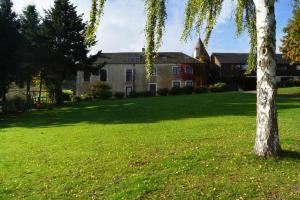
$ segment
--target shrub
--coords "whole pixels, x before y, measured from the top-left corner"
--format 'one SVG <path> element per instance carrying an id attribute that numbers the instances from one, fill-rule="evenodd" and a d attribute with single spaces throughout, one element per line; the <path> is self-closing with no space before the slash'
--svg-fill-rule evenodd
<path id="1" fill-rule="evenodd" d="M 284 86 L 282 87 L 291 87 L 295 86 L 295 81 L 293 79 L 289 79 L 289 80 L 284 81 L 282 85 Z"/>
<path id="2" fill-rule="evenodd" d="M 300 86 L 300 80 L 295 80 L 294 85 L 296 86 Z"/>
<path id="3" fill-rule="evenodd" d="M 120 99 L 124 98 L 125 94 L 122 92 L 116 92 L 114 95 L 115 98 Z"/>
<path id="4" fill-rule="evenodd" d="M 145 92 L 138 92 L 136 93 L 137 97 L 150 97 L 151 95 L 152 94 L 148 91 L 143 91 Z"/>
<path id="5" fill-rule="evenodd" d="M 213 85 L 210 85 L 208 88 L 208 90 L 211 92 L 224 92 L 226 89 L 226 83 L 217 83 Z"/>
<path id="6" fill-rule="evenodd" d="M 26 109 L 27 105 L 26 97 L 24 96 L 17 95 L 9 97 L 7 99 L 7 111 L 10 112 L 17 112 L 22 111 L 23 113 Z"/>
<path id="7" fill-rule="evenodd" d="M 208 91 L 209 90 L 205 87 L 200 87 L 198 88 L 194 88 L 194 93 L 199 94 L 203 93 L 207 93 Z"/>
<path id="8" fill-rule="evenodd" d="M 63 97 L 62 95 L 63 101 L 72 101 L 72 99 L 74 95 L 72 90 L 63 90 Z"/>
<path id="9" fill-rule="evenodd" d="M 90 88 L 90 95 L 92 98 L 99 99 L 108 99 L 112 97 L 112 92 L 110 91 L 111 89 L 109 86 L 101 82 L 97 82 L 93 84 L 92 84 Z"/>
<path id="10" fill-rule="evenodd" d="M 134 98 L 138 97 L 136 92 L 134 91 L 132 91 L 129 95 L 128 97 L 130 98 Z"/>
<path id="11" fill-rule="evenodd" d="M 157 91 L 158 95 L 163 96 L 167 96 L 169 92 L 168 88 L 164 88 L 160 89 Z"/>
<path id="12" fill-rule="evenodd" d="M 89 101 L 93 99 L 93 98 L 90 94 L 86 93 L 84 95 L 83 93 L 80 97 L 80 101 Z"/>
<path id="13" fill-rule="evenodd" d="M 190 86 L 185 86 L 187 87 L 182 88 L 184 94 L 192 94 L 194 89 L 194 88 Z"/>
<path id="14" fill-rule="evenodd" d="M 72 99 L 73 102 L 79 102 L 83 99 L 79 96 L 73 96 Z"/>
<path id="15" fill-rule="evenodd" d="M 178 87 L 174 87 L 168 92 L 172 95 L 180 95 L 184 93 L 183 89 Z"/>

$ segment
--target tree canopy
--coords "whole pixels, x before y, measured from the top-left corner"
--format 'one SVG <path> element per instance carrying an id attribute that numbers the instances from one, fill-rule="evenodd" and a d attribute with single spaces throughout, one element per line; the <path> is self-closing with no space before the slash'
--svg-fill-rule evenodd
<path id="1" fill-rule="evenodd" d="M 300 61 L 300 10 L 299 8 L 295 8 L 293 17 L 292 18 L 289 22 L 287 26 L 283 31 L 284 31 L 285 35 L 282 40 L 282 45 L 280 49 L 284 55 L 284 57 L 290 60 L 291 60 L 292 63 L 299 63 Z"/>

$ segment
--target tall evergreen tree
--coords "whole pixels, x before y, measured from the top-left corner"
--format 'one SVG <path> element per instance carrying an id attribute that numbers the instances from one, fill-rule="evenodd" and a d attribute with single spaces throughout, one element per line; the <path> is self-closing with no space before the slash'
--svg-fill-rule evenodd
<path id="1" fill-rule="evenodd" d="M 281 51 L 287 59 L 291 60 L 292 63 L 300 63 L 300 10 L 299 8 L 295 8 L 293 17 L 289 22 L 286 28 L 283 30 L 286 35 L 284 37 L 282 41 L 282 46 L 280 49 Z"/>
<path id="2" fill-rule="evenodd" d="M 45 72 L 48 85 L 53 85 L 53 90 L 55 94 L 55 99 L 57 104 L 63 104 L 62 93 L 62 84 L 66 77 L 71 74 L 75 74 L 78 68 L 82 66 L 87 60 L 88 47 L 85 41 L 85 24 L 82 19 L 82 15 L 78 15 L 76 11 L 76 7 L 67 0 L 55 0 L 54 7 L 47 11 L 43 23 L 43 34 L 45 38 L 49 48 L 48 60 Z"/>
<path id="3" fill-rule="evenodd" d="M 19 69 L 18 73 L 18 82 L 26 82 L 26 90 L 27 100 L 29 97 L 30 87 L 32 80 L 33 76 L 37 75 L 39 71 L 39 67 L 41 64 L 39 61 L 41 53 L 40 19 L 39 15 L 34 5 L 28 5 L 24 10 L 20 20 L 21 27 L 20 28 L 22 36 L 22 47 L 23 61 Z"/>
<path id="4" fill-rule="evenodd" d="M 0 59 L 0 96 L 2 99 L 2 110 L 4 113 L 7 111 L 6 106 L 6 95 L 8 91 L 10 83 L 14 81 L 16 72 L 17 70 L 19 60 L 20 62 L 18 51 L 19 49 L 20 35 L 18 31 L 19 27 L 19 23 L 16 15 L 12 10 L 12 4 L 11 0 L 0 0 Z"/>

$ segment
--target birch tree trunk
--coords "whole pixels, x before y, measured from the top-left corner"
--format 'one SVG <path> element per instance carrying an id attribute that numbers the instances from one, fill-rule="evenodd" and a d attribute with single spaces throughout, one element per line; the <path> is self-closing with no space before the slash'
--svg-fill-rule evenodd
<path id="1" fill-rule="evenodd" d="M 256 8 L 257 26 L 257 124 L 256 141 L 254 149 L 255 154 L 262 157 L 271 156 L 278 156 L 281 150 L 279 142 L 276 101 L 277 90 L 276 87 L 276 58 L 275 60 L 276 52 L 276 25 L 274 4 L 275 6 L 275 0 L 254 0 Z"/>

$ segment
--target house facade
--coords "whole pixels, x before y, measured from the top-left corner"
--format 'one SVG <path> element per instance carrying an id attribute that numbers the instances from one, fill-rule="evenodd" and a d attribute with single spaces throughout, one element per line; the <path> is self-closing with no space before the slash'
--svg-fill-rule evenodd
<path id="1" fill-rule="evenodd" d="M 256 71 L 246 76 L 245 73 L 247 68 L 247 64 L 248 54 L 244 53 L 213 53 L 211 56 L 211 60 L 209 76 L 209 82 L 226 82 L 229 90 L 256 90 Z M 276 78 L 278 85 L 282 85 L 285 81 L 290 80 L 300 80 L 300 64 L 291 65 L 289 61 L 283 58 L 282 54 L 276 54 L 277 70 L 277 76 Z"/>
<path id="2" fill-rule="evenodd" d="M 102 53 L 96 61 L 95 65 L 99 64 L 106 63 L 104 67 L 97 73 L 91 74 L 85 74 L 84 71 L 78 71 L 76 81 L 76 95 L 79 96 L 87 92 L 92 84 L 99 81 L 105 83 L 111 87 L 113 93 L 118 92 L 123 92 L 127 97 L 132 91 L 139 92 L 149 91 L 152 95 L 156 95 L 157 91 L 164 88 L 183 87 L 189 86 L 196 87 L 205 87 L 207 83 L 207 76 L 209 65 L 209 57 L 200 39 L 194 50 L 192 57 L 180 52 L 159 52 L 154 67 L 152 76 L 148 81 L 146 78 L 144 51 L 140 52 L 105 53 Z"/>

